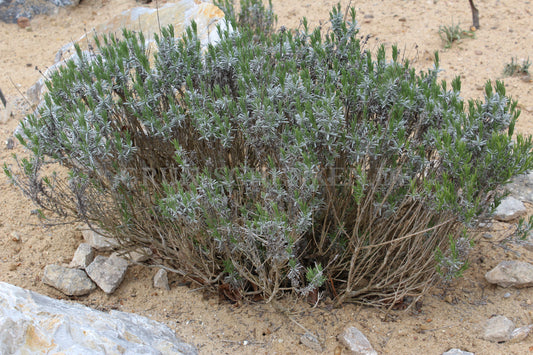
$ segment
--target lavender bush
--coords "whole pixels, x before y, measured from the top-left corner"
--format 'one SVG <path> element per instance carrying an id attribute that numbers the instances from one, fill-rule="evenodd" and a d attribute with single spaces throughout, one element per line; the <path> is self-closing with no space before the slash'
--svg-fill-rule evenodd
<path id="1" fill-rule="evenodd" d="M 512 134 L 518 116 L 517 103 L 506 97 L 503 83 L 486 84 L 485 101 L 464 101 L 460 96 L 460 80 L 438 83 L 438 54 L 434 69 L 418 73 L 400 58 L 395 46 L 389 60 L 382 46 L 374 55 L 360 42 L 353 8 L 347 22 L 337 6 L 330 14 L 331 29 L 310 31 L 304 19 L 300 30 L 274 29 L 275 14 L 257 0 L 247 0 L 238 16 L 231 2 L 220 3 L 234 31 L 219 30 L 221 41 L 202 50 L 194 23 L 180 39 L 175 39 L 172 27 L 162 29 L 156 37 L 158 53 L 148 53 L 142 34 L 125 31 L 121 40 L 111 34 L 95 42 L 96 51 L 89 56 L 78 50 L 80 59 L 55 72 L 47 83 L 49 91 L 39 111 L 25 120 L 20 141 L 28 150 L 30 156 L 16 159 L 19 169 L 5 165 L 5 170 L 15 184 L 40 207 L 44 215 L 86 222 L 115 238 L 126 248 L 148 247 L 174 271 L 198 284 L 216 286 L 231 298 L 252 297 L 270 300 L 289 291 L 316 299 L 325 292 L 339 303 L 350 301 L 390 307 L 407 296 L 420 296 L 442 272 L 463 270 L 458 249 L 464 243 L 464 234 L 490 213 L 499 200 L 498 188 L 513 176 L 533 167 L 531 138 Z"/>

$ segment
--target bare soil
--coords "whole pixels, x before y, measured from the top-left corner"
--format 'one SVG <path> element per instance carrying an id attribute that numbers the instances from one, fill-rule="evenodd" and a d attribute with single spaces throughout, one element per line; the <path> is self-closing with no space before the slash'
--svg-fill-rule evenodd
<path id="1" fill-rule="evenodd" d="M 131 266 L 122 285 L 112 296 L 97 290 L 88 296 L 70 299 L 103 310 L 115 309 L 144 315 L 167 324 L 188 342 L 196 345 L 203 354 L 303 354 L 313 352 L 300 343 L 300 336 L 308 330 L 316 335 L 325 346 L 324 353 L 339 354 L 341 349 L 337 336 L 346 326 L 354 325 L 364 332 L 379 354 L 439 354 L 454 347 L 480 354 L 533 354 L 533 336 L 514 344 L 495 344 L 481 339 L 483 325 L 492 315 L 505 315 L 520 326 L 533 322 L 533 288 L 507 289 L 489 285 L 483 275 L 502 260 L 515 259 L 533 262 L 533 253 L 512 245 L 507 250 L 498 242 L 512 234 L 513 223 L 495 223 L 487 232 L 493 235 L 492 239 L 479 238 L 471 257 L 471 267 L 460 280 L 435 286 L 422 300 L 421 307 L 389 312 L 348 304 L 340 308 L 331 308 L 326 301 L 314 307 L 302 301 L 289 299 L 274 303 L 248 303 L 237 305 L 188 287 L 176 276 L 170 276 L 171 291 L 152 288 L 152 278 L 156 270 L 141 266 Z M 354 2 L 363 37 L 370 36 L 366 47 L 372 51 L 379 46 L 397 44 L 403 56 L 420 69 L 433 66 L 433 51 L 440 50 L 442 78 L 449 82 L 457 75 L 462 79 L 462 96 L 466 98 L 482 98 L 486 80 L 503 79 L 509 95 L 518 100 L 522 113 L 516 131 L 533 134 L 533 83 L 529 77 L 503 77 L 503 68 L 515 56 L 519 61 L 533 57 L 533 7 L 528 0 L 476 0 L 481 26 L 473 38 L 466 38 L 446 50 L 438 34 L 439 26 L 458 24 L 467 30 L 473 21 L 467 0 L 383 0 L 377 1 L 359 0 Z M 12 134 L 23 114 L 19 108 L 23 94 L 41 75 L 34 67 L 43 70 L 53 63 L 55 53 L 64 44 L 121 11 L 139 5 L 133 0 L 84 0 L 77 8 L 61 11 L 57 16 L 41 16 L 31 20 L 31 31 L 12 24 L 0 23 L 0 87 L 15 109 L 14 117 L 5 118 L 5 109 L 0 108 L 0 162 L 12 163 L 11 153 L 24 154 L 19 144 L 9 151 L 4 143 Z M 82 238 L 79 226 L 67 225 L 44 229 L 32 211 L 35 207 L 0 173 L 0 280 L 56 298 L 69 299 L 57 291 L 41 282 L 43 268 L 50 263 L 68 263 Z M 328 13 L 336 1 L 273 0 L 279 26 L 296 27 L 304 15 L 313 26 L 326 24 Z M 341 5 L 345 9 L 349 1 L 342 0 Z"/>

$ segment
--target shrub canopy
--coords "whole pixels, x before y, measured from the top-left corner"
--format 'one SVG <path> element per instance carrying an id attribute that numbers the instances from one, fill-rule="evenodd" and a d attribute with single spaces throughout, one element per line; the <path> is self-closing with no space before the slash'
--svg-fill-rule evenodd
<path id="1" fill-rule="evenodd" d="M 434 282 L 438 270 L 448 274 L 462 271 L 460 246 L 464 244 L 464 231 L 489 215 L 500 196 L 497 189 L 515 175 L 532 168 L 532 140 L 512 133 L 519 114 L 517 103 L 506 97 L 503 83 L 485 84 L 485 101 L 464 101 L 460 96 L 460 79 L 453 80 L 449 91 L 445 82 L 438 83 L 438 55 L 434 68 L 418 74 L 393 46 L 390 60 L 381 46 L 374 56 L 359 39 L 354 9 L 348 22 L 337 6 L 330 14 L 331 27 L 325 34 L 320 28 L 310 31 L 304 18 L 300 30 L 274 29 L 274 13 L 256 0 L 243 1 L 239 17 L 230 2 L 222 4 L 234 30 L 220 31 L 221 42 L 202 49 L 194 24 L 177 40 L 170 26 L 154 36 L 159 50 L 148 54 L 143 34 L 124 31 L 121 40 L 111 34 L 100 41 L 95 38 L 97 51 L 77 54 L 79 58 L 54 73 L 47 84 L 49 91 L 37 112 L 25 119 L 19 140 L 29 151 L 29 157 L 17 160 L 20 169 L 15 173 L 6 165 L 4 170 L 41 209 L 88 223 L 115 238 L 127 249 L 149 247 L 171 269 L 199 284 L 217 286 L 229 298 L 251 297 L 270 300 L 288 290 L 315 299 L 322 290 L 340 302 L 351 301 L 391 306 L 409 296 L 419 296 Z"/>

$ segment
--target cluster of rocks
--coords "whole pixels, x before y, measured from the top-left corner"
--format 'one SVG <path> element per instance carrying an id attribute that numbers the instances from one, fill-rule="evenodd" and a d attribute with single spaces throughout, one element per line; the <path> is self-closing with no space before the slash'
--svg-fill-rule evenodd
<path id="1" fill-rule="evenodd" d="M 496 210 L 494 216 L 495 219 L 503 222 L 510 222 L 526 215 L 527 210 L 523 202 L 533 203 L 533 172 L 522 175 L 516 177 L 511 184 L 507 187 L 511 194 L 510 196 L 503 200 Z M 533 286 L 533 264 L 526 262 L 515 260 L 504 260 L 484 275 L 487 282 L 505 288 L 521 288 Z M 483 339 L 494 342 L 518 342 L 524 340 L 530 333 L 533 328 L 533 324 L 529 324 L 521 327 L 516 327 L 513 321 L 502 315 L 498 315 L 489 319 L 486 323 L 484 329 Z M 533 251 L 533 236 L 529 235 L 526 240 L 519 242 L 526 250 Z"/>
<path id="2" fill-rule="evenodd" d="M 152 255 L 150 249 L 142 249 L 120 255 L 116 252 L 108 256 L 99 255 L 95 256 L 95 251 L 108 252 L 119 246 L 113 239 L 107 238 L 91 229 L 84 229 L 82 233 L 86 242 L 79 245 L 70 264 L 67 266 L 54 264 L 48 265 L 44 268 L 43 282 L 70 296 L 80 296 L 88 294 L 98 287 L 108 294 L 113 293 L 119 286 L 123 280 L 130 262 L 137 263 L 145 261 Z M 154 287 L 170 290 L 166 270 L 160 269 L 154 277 Z"/>

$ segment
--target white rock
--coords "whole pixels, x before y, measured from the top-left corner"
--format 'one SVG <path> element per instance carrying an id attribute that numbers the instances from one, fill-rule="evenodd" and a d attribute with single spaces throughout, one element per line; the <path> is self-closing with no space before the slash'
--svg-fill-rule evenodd
<path id="1" fill-rule="evenodd" d="M 515 343 L 523 340 L 526 339 L 531 332 L 533 328 L 533 324 L 529 325 L 514 329 L 512 333 L 511 334 L 511 342 Z"/>
<path id="2" fill-rule="evenodd" d="M 471 352 L 465 351 L 458 349 L 451 349 L 441 355 L 475 355 L 475 354 Z"/>
<path id="3" fill-rule="evenodd" d="M 170 290 L 168 279 L 167 271 L 163 269 L 159 269 L 155 275 L 153 279 L 153 283 L 155 288 Z"/>
<path id="4" fill-rule="evenodd" d="M 511 339 L 511 335 L 515 327 L 513 322 L 504 316 L 497 316 L 488 320 L 485 326 L 483 338 L 486 340 L 494 342 L 502 342 L 507 341 Z"/>
<path id="5" fill-rule="evenodd" d="M 124 279 L 128 264 L 126 260 L 120 257 L 113 255 L 109 257 L 106 257 L 99 255 L 94 260 L 86 269 L 88 276 L 105 292 L 109 294 L 113 293 Z"/>
<path id="6" fill-rule="evenodd" d="M 464 351 L 460 349 L 451 349 L 441 355 L 475 355 L 474 353 L 466 351 Z"/>
<path id="7" fill-rule="evenodd" d="M 47 265 L 44 270 L 43 279 L 44 283 L 57 289 L 67 295 L 72 296 L 79 296 L 87 294 L 94 290 L 96 287 L 94 283 L 89 279 L 84 271 L 77 269 L 72 269 L 57 265 Z"/>
<path id="8" fill-rule="evenodd" d="M 86 355 L 109 354 L 198 354 L 197 350 L 192 346 L 180 340 L 170 328 L 163 324 L 135 314 L 113 311 L 105 313 L 74 303 L 56 300 L 0 281 L 0 354 L 81 354 Z"/>
<path id="9" fill-rule="evenodd" d="M 501 201 L 500 205 L 496 209 L 494 213 L 494 218 L 500 221 L 504 221 L 504 222 L 513 220 L 526 214 L 527 210 L 523 203 L 519 200 L 509 195 L 508 197 Z"/>
<path id="10" fill-rule="evenodd" d="M 377 355 L 377 353 L 363 333 L 359 331 L 356 327 L 347 327 L 341 335 L 339 335 L 339 341 L 351 351 L 351 354 L 358 355 Z"/>
<path id="11" fill-rule="evenodd" d="M 93 248 L 87 243 L 81 243 L 78 247 L 69 266 L 69 267 L 73 268 L 84 269 L 93 261 L 95 256 Z"/>
<path id="12" fill-rule="evenodd" d="M 83 229 L 82 234 L 85 241 L 92 247 L 97 250 L 102 251 L 110 251 L 120 246 L 115 239 L 106 237 L 90 229 Z"/>
<path id="13" fill-rule="evenodd" d="M 512 260 L 508 261 L 502 261 L 493 269 L 485 274 L 485 278 L 489 283 L 496 284 L 502 287 L 509 287 L 511 286 L 519 288 L 533 286 L 533 265 L 526 262 Z"/>

